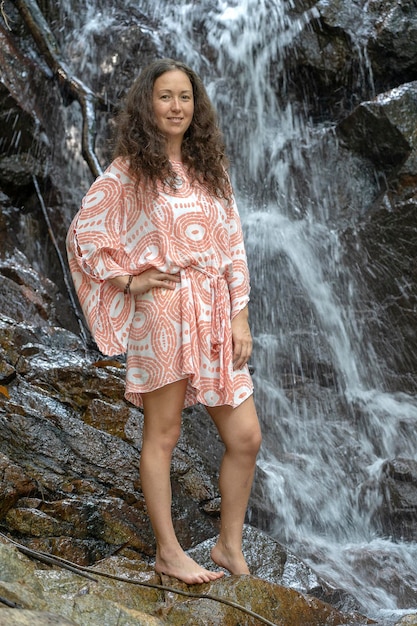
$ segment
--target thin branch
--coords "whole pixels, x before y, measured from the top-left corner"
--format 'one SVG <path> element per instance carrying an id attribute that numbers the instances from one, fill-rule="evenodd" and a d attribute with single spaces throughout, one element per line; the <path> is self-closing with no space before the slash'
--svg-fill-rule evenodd
<path id="1" fill-rule="evenodd" d="M 95 118 L 95 107 L 97 103 L 103 107 L 107 105 L 87 86 L 83 82 L 73 75 L 67 65 L 61 58 L 59 48 L 55 38 L 38 5 L 36 0 L 15 0 L 15 4 L 38 47 L 39 51 L 56 77 L 63 90 L 77 100 L 81 106 L 83 119 L 82 136 L 82 154 L 95 178 L 103 171 L 95 152 L 96 123 Z"/>
<path id="2" fill-rule="evenodd" d="M 9 19 L 4 9 L 4 0 L 2 0 L 0 6 L 0 12 L 3 19 L 5 23 L 6 27 L 10 32 L 11 30 L 11 28 L 9 23 Z"/>
<path id="3" fill-rule="evenodd" d="M 6 598 L 2 596 L 0 596 L 0 603 L 5 605 L 10 608 L 22 608 L 22 607 L 14 602 L 9 600 Z"/>
<path id="4" fill-rule="evenodd" d="M 36 176 L 32 177 L 35 189 L 49 234 L 57 255 L 61 267 L 65 285 L 67 290 L 73 311 L 77 319 L 80 329 L 80 333 L 83 339 L 85 345 L 87 345 L 87 337 L 82 319 L 79 314 L 77 306 L 71 288 L 67 268 L 61 253 L 56 239 L 54 234 L 45 203 L 42 196 Z"/>

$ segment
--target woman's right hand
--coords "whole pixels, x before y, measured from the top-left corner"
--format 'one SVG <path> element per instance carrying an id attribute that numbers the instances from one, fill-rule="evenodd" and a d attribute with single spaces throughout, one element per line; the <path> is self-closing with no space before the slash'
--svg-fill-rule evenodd
<path id="1" fill-rule="evenodd" d="M 137 275 L 134 275 L 130 285 L 130 293 L 134 295 L 141 295 L 149 291 L 154 288 L 164 288 L 174 290 L 181 279 L 179 274 L 171 274 L 162 272 L 155 268 L 151 268 Z M 127 276 L 122 277 L 126 283 L 128 278 Z"/>
<path id="2" fill-rule="evenodd" d="M 151 268 L 141 273 L 132 277 L 129 275 L 121 275 L 108 280 L 109 282 L 123 292 L 131 277 L 129 292 L 134 295 L 141 295 L 155 288 L 175 289 L 177 283 L 179 283 L 181 279 L 179 274 L 171 274 L 162 272 L 155 268 Z"/>

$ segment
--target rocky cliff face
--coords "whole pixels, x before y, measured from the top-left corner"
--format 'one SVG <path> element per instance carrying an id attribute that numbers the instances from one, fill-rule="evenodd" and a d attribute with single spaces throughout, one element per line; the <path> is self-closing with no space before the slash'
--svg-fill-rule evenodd
<path id="1" fill-rule="evenodd" d="M 32 549 L 58 555 L 87 567 L 103 559 L 108 570 L 119 557 L 116 570 L 139 569 L 151 581 L 153 541 L 145 511 L 138 472 L 141 425 L 141 412 L 123 402 L 124 359 L 106 360 L 97 352 L 76 305 L 66 266 L 64 243 L 67 227 L 94 175 L 81 153 L 82 115 L 78 101 L 47 64 L 17 7 L 22 3 L 7 1 L 2 4 L 0 59 L 0 425 L 0 530 Z M 345 242 L 345 261 L 357 275 L 376 358 L 384 363 L 386 386 L 393 391 L 417 392 L 416 271 L 417 234 L 415 220 L 417 193 L 417 6 L 408 0 L 298 0 L 291 4 L 294 14 L 310 13 L 287 55 L 290 79 L 285 94 L 305 108 L 314 123 L 332 126 L 340 148 L 335 166 L 369 179 L 370 187 L 360 207 L 351 202 L 345 188 L 340 190 L 343 213 L 332 217 Z M 109 159 L 112 109 L 138 67 L 155 56 L 165 54 L 153 13 L 134 8 L 115 17 L 111 32 L 84 31 L 86 46 L 69 45 L 64 33 L 79 29 L 77 1 L 60 8 L 50 0 L 38 4 L 57 44 L 56 57 L 78 70 L 86 63 L 101 64 L 89 87 L 102 100 L 96 111 L 97 135 L 96 154 L 103 164 Z M 187 549 L 202 545 L 217 533 L 219 503 L 216 476 L 222 445 L 200 408 L 184 412 L 184 431 L 173 462 L 173 481 L 178 535 Z M 375 531 L 416 540 L 416 493 L 415 462 L 405 458 L 388 461 L 380 477 L 381 506 L 374 516 Z M 245 548 L 252 555 L 254 542 L 264 547 L 252 571 L 273 583 L 286 584 L 307 595 L 312 593 L 346 612 L 361 608 L 347 595 L 325 584 L 292 556 L 248 531 Z M 5 558 L 0 595 L 28 609 L 48 610 L 76 621 L 79 600 L 65 608 L 52 598 L 42 567 L 42 602 L 37 585 L 27 598 L 10 573 L 23 564 L 14 552 Z M 305 599 L 310 618 L 296 617 L 292 610 L 280 616 L 270 607 L 289 601 L 241 580 L 230 593 L 238 598 L 269 594 L 262 613 L 284 624 L 338 624 L 354 619 Z M 159 617 L 135 616 L 118 623 L 189 623 L 186 602 L 161 609 L 159 596 L 149 610 Z M 262 475 L 257 476 L 251 519 L 267 527 L 270 513 L 262 496 Z M 205 604 L 192 623 L 255 623 L 233 615 L 210 622 Z M 411 583 L 403 582 L 402 607 L 417 605 L 417 599 Z M 84 587 L 62 578 L 62 598 L 70 587 L 74 598 L 84 594 Z M 276 565 L 279 560 L 296 563 L 292 578 Z M 283 92 L 279 72 L 271 77 L 278 99 Z M 114 624 L 110 617 L 95 617 L 82 624 Z M 98 592 L 114 603 L 115 592 Z M 81 614 L 99 613 L 85 604 Z M 132 599 L 125 601 L 125 607 L 137 610 Z M 96 56 L 86 44 L 94 38 Z M 207 59 L 216 54 L 207 44 Z M 32 12 L 37 8 L 33 1 L 26 4 Z M 73 57 L 63 58 L 63 46 Z M 288 383 L 288 396 L 296 392 Z M 306 382 L 297 377 L 297 387 Z M 404 428 L 412 428 L 405 417 Z"/>

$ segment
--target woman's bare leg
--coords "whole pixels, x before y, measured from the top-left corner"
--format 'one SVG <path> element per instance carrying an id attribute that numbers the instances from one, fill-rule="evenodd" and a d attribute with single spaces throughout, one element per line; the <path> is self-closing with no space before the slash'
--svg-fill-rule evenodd
<path id="1" fill-rule="evenodd" d="M 242 535 L 245 516 L 252 485 L 257 455 L 261 442 L 261 433 L 255 406 L 252 396 L 234 409 L 229 406 L 207 408 L 217 428 L 225 446 L 225 451 L 220 470 L 219 484 L 221 496 L 221 526 L 218 540 L 212 551 L 211 556 L 214 562 L 234 574 L 249 574 L 249 569 L 242 553 Z"/>
<path id="2" fill-rule="evenodd" d="M 212 581 L 222 576 L 224 572 L 213 572 L 200 566 L 185 553 L 178 542 L 172 522 L 171 505 L 172 499 L 170 475 L 172 453 L 180 435 L 182 411 L 187 381 L 181 380 L 149 393 L 143 394 L 144 418 L 143 440 L 140 465 L 141 484 L 148 512 L 155 536 L 157 545 L 155 571 L 175 577 L 188 584 L 197 584 Z"/>

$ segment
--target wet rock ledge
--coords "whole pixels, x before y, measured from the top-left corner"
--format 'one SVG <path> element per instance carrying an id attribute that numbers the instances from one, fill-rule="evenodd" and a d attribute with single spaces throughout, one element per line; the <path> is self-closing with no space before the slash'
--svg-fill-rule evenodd
<path id="1" fill-rule="evenodd" d="M 40 564 L 24 555 L 14 546 L 0 538 L 0 624 L 6 626 L 24 625 L 39 626 L 68 624 L 77 625 L 153 626 L 158 624 L 195 625 L 256 625 L 260 623 L 299 626 L 316 626 L 372 623 L 353 614 L 346 615 L 315 597 L 301 593 L 295 589 L 272 583 L 253 576 L 231 576 L 213 583 L 188 587 L 176 580 L 157 576 L 149 567 L 135 559 L 119 555 L 106 558 L 91 568 L 84 568 L 79 573 Z M 247 529 L 245 542 L 259 539 L 252 529 Z M 278 560 L 281 575 L 285 576 L 286 566 Z M 209 548 L 207 542 L 200 550 Z M 282 557 L 277 550 L 275 556 Z"/>
<path id="2" fill-rule="evenodd" d="M 358 616 L 352 598 L 320 580 L 314 573 L 279 544 L 251 526 L 246 526 L 244 546 L 253 577 L 227 577 L 213 584 L 189 587 L 165 576 L 163 582 L 153 569 L 154 543 L 140 487 L 139 468 L 142 420 L 141 411 L 123 401 L 124 369 L 123 360 L 105 360 L 96 350 L 86 347 L 77 335 L 53 324 L 53 312 L 36 325 L 15 322 L 2 314 L 0 323 L 0 625 L 77 624 L 84 626 L 161 624 L 259 624 L 259 620 L 235 608 L 209 599 L 181 596 L 168 590 L 140 586 L 136 581 L 165 586 L 197 594 L 210 594 L 235 602 L 260 615 L 274 624 L 310 625 L 369 623 Z M 174 518 L 178 535 L 184 547 L 204 565 L 211 567 L 209 553 L 218 529 L 219 494 L 217 488 L 217 471 L 222 449 L 217 434 L 202 407 L 185 410 L 182 435 L 173 460 Z M 59 557 L 88 570 L 77 573 L 36 558 L 21 549 Z M 26 293 L 40 280 L 35 271 L 14 289 Z M 97 570 L 130 579 L 126 582 L 98 575 Z M 49 310 L 39 288 L 39 311 Z"/>

